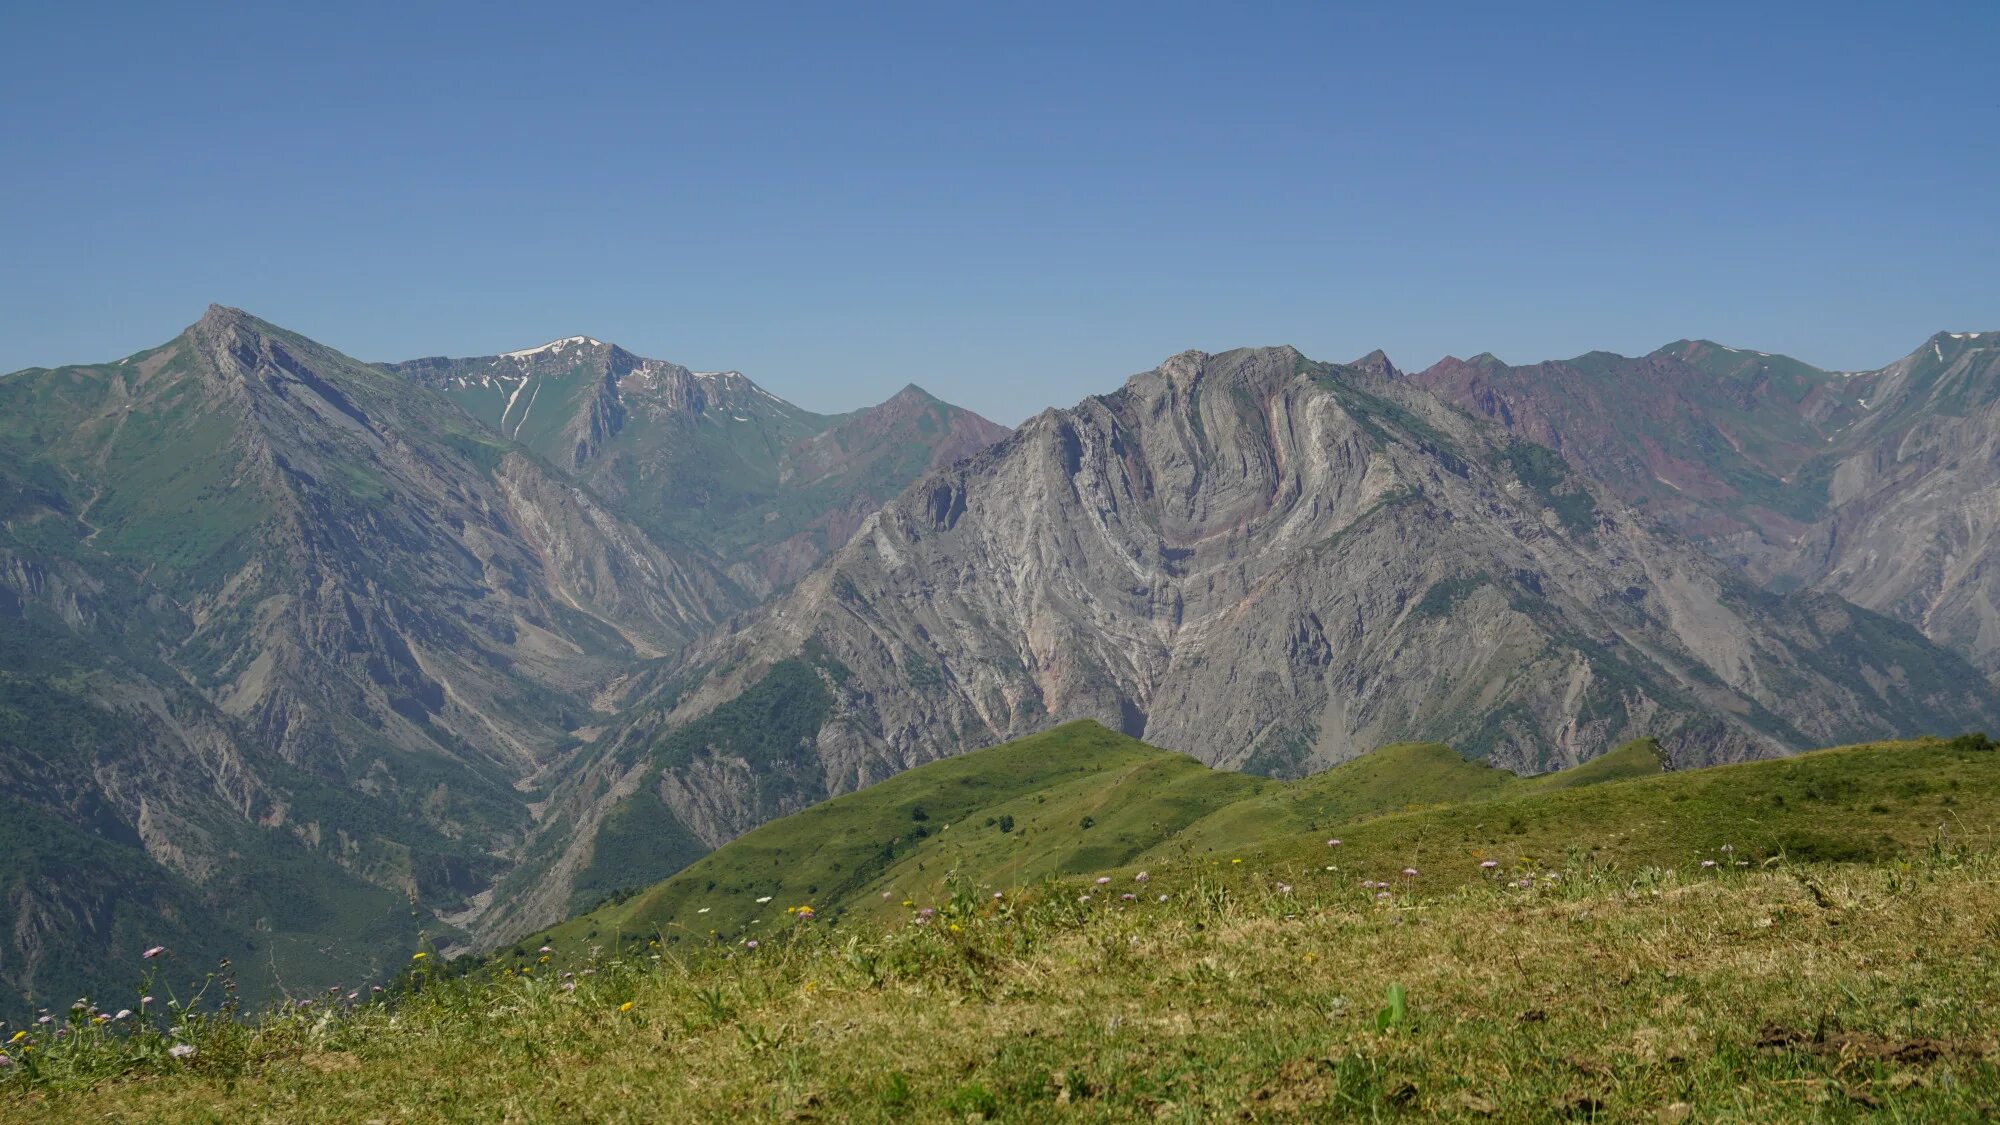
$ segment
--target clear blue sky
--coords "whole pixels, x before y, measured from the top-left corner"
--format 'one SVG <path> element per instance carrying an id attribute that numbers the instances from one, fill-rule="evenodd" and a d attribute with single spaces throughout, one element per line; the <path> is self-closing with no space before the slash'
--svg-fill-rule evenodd
<path id="1" fill-rule="evenodd" d="M 0 26 L 0 368 L 109 359 L 170 337 L 212 300 L 240 306 L 366 359 L 490 353 L 580 331 L 697 367 L 735 367 L 808 407 L 851 408 L 915 381 L 1005 422 L 1101 390 L 1181 349 L 1292 342 L 1317 358 L 1350 359 L 1379 345 L 1406 368 L 1489 349 L 1514 362 L 1705 336 L 1840 367 L 1880 366 L 1940 329 L 2000 329 L 2000 4 L 1131 5 L 540 4 L 298 6 L 12 2 Z"/>

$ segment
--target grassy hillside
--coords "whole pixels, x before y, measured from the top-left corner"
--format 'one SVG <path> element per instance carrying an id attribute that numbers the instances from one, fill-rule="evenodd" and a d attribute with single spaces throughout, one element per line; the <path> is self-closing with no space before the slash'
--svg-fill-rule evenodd
<path id="1" fill-rule="evenodd" d="M 325 995 L 248 1022 L 166 1011 L 154 1025 L 80 1009 L 1 1048 L 0 1117 L 243 1120 L 1068 1120 L 1584 1119 L 1689 1121 L 1978 1120 L 2000 1111 L 2000 1048 L 1991 1014 L 2000 999 L 1999 755 L 1983 737 L 1830 750 L 1794 759 L 1661 775 L 1646 746 L 1565 778 L 1521 780 L 1409 746 L 1347 766 L 1348 777 L 1288 785 L 1225 776 L 1081 724 L 927 768 L 744 837 L 695 886 L 719 904 L 754 891 L 783 924 L 723 942 L 594 942 L 570 930 L 522 959 L 434 968 L 426 956 L 388 992 Z M 781 912 L 804 878 L 858 906 L 897 879 L 915 897 L 890 920 Z M 1120 868 L 995 891 L 991 884 L 1091 847 Z M 868 860 L 885 830 L 935 826 L 895 857 Z M 1271 824 L 1232 852 L 1172 848 Z M 688 891 L 677 879 L 654 892 L 653 909 Z M 1021 838 L 1020 855 L 987 846 L 995 834 Z M 1011 833 L 982 819 L 1015 808 Z M 1059 827 L 1080 812 L 1093 827 Z"/>
<path id="2" fill-rule="evenodd" d="M 1153 748 L 1086 719 L 1010 743 L 926 765 L 874 786 L 762 826 L 652 888 L 517 944 L 525 952 L 546 940 L 665 937 L 671 943 L 743 935 L 787 923 L 785 906 L 810 905 L 827 918 L 894 915 L 904 900 L 933 894 L 953 870 L 995 889 L 1026 887 L 1053 876 L 1108 870 L 1180 856 L 1225 852 L 1386 812 L 1487 799 L 1660 771 L 1651 745 L 1637 742 L 1576 769 L 1529 779 L 1464 759 L 1441 744 L 1394 745 L 1307 779 L 1284 783 L 1210 768 L 1190 757 Z"/>

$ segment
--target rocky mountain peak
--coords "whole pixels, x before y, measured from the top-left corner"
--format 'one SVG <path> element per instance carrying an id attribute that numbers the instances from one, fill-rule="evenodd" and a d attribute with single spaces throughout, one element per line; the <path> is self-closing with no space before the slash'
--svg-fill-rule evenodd
<path id="1" fill-rule="evenodd" d="M 1383 378 L 1399 378 L 1402 373 L 1393 363 L 1382 349 L 1378 348 L 1353 361 L 1346 366 Z"/>

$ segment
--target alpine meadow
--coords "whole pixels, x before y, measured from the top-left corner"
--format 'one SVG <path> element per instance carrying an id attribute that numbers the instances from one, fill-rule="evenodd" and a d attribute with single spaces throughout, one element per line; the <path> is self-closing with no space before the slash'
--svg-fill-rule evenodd
<path id="1" fill-rule="evenodd" d="M 1935 0 L 1893 9 L 1309 4 L 907 9 L 423 3 L 317 11 L 194 4 L 27 8 L 7 20 L 0 298 L 0 1122 L 1988 1121 L 2000 1118 L 2000 236 L 2000 110 L 1975 45 L 2000 34 L 2000 9 Z"/>

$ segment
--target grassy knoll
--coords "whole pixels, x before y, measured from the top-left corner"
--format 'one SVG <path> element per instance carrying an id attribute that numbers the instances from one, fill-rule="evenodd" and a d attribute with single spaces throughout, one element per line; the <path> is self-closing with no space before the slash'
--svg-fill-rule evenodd
<path id="1" fill-rule="evenodd" d="M 1344 1118 L 1748 1120 L 1988 1120 L 2000 1107 L 2000 754 L 1982 737 L 1840 748 L 1778 761 L 1663 774 L 1645 745 L 1564 775 L 1523 780 L 1422 746 L 1394 748 L 1301 783 L 1217 773 L 1086 724 L 923 768 L 755 832 L 638 899 L 569 924 L 515 955 L 442 966 L 426 955 L 386 991 L 325 994 L 248 1020 L 188 1008 L 116 998 L 24 1028 L 0 1065 L 0 1118 L 253 1121 L 580 1120 L 1318 1120 Z M 694 925 L 641 927 L 639 910 L 693 911 Z"/>
<path id="2" fill-rule="evenodd" d="M 194 1021 L 176 1038 L 86 1031 L 43 1046 L 34 1080 L 17 1061 L 0 1080 L 0 1117 L 226 1121 L 607 1120 L 1317 1120 L 1340 1116 L 1523 1120 L 1570 1118 L 1697 1120 L 1978 1120 L 2000 1105 L 1993 1005 L 2000 1001 L 2000 864 L 1991 853 L 1944 844 L 1876 864 L 1776 863 L 1748 868 L 1562 868 L 1556 882 L 1465 878 L 1453 890 L 1376 892 L 1327 878 L 1279 890 L 1273 872 L 1246 865 L 1180 864 L 1101 888 L 1089 879 L 996 900 L 963 886 L 933 914 L 884 928 L 795 922 L 786 938 L 676 953 L 656 946 L 580 960 L 566 979 L 549 964 L 434 980 L 400 1002 L 292 1009 L 252 1025 Z"/>

